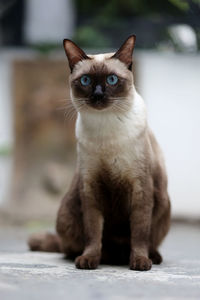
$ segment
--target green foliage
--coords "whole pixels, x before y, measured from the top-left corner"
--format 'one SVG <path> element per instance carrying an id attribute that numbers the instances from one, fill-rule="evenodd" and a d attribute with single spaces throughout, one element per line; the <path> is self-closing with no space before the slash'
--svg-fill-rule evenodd
<path id="1" fill-rule="evenodd" d="M 170 2 L 175 6 L 181 10 L 184 11 L 188 11 L 189 7 L 189 3 L 185 0 L 169 0 L 169 2 Z"/>
<path id="2" fill-rule="evenodd" d="M 93 17 L 97 16 L 112 17 L 122 16 L 126 17 L 135 15 L 139 15 L 161 13 L 170 13 L 174 14 L 182 11 L 189 7 L 188 0 L 150 0 L 152 1 L 144 0 L 108 0 L 110 1 L 104 0 L 76 0 L 77 7 L 80 14 L 93 16 Z M 200 0 L 190 0 L 196 2 L 200 1 Z"/>
<path id="3" fill-rule="evenodd" d="M 167 15 L 176 16 L 184 16 L 189 10 L 191 3 L 199 4 L 200 0 L 125 0 L 75 0 L 76 2 L 79 23 L 78 25 L 78 29 L 75 36 L 76 41 L 83 47 L 93 47 L 93 43 L 95 43 L 96 47 L 109 47 L 112 43 L 112 34 L 117 32 L 120 36 L 121 33 L 130 31 L 128 25 L 134 18 L 139 17 L 154 19 Z"/>
<path id="4" fill-rule="evenodd" d="M 9 156 L 12 152 L 12 151 L 11 147 L 7 146 L 4 146 L 0 147 L 0 156 Z"/>
<path id="5" fill-rule="evenodd" d="M 89 26 L 83 26 L 79 28 L 78 28 L 74 37 L 73 40 L 78 43 L 81 47 L 92 48 L 94 48 L 94 43 L 95 45 L 95 47 L 100 48 L 105 47 L 109 47 L 110 45 L 110 43 L 108 39 L 97 29 L 93 27 Z"/>
<path id="6" fill-rule="evenodd" d="M 41 54 L 44 55 L 48 55 L 50 52 L 59 48 L 59 45 L 58 45 L 54 43 L 39 43 L 31 45 L 32 48 L 36 50 Z"/>

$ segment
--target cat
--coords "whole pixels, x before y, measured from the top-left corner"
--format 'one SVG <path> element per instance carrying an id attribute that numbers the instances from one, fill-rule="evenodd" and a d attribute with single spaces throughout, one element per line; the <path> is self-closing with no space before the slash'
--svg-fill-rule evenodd
<path id="1" fill-rule="evenodd" d="M 132 68 L 132 56 L 136 37 L 132 34 L 122 45 L 116 53 L 110 53 L 94 55 L 88 55 L 71 40 L 65 39 L 63 43 L 71 72 L 70 77 L 71 100 L 78 114 L 76 124 L 77 151 L 78 157 L 77 169 L 70 188 L 63 200 L 58 212 L 56 225 L 57 235 L 48 233 L 31 237 L 29 241 L 30 250 L 51 251 L 62 252 L 75 259 L 76 267 L 82 269 L 96 269 L 100 263 L 121 264 L 129 263 L 130 269 L 143 271 L 151 269 L 153 263 L 159 265 L 162 261 L 162 257 L 158 251 L 158 247 L 169 230 L 170 222 L 170 203 L 167 188 L 167 178 L 165 166 L 161 150 L 152 132 L 148 126 L 144 101 L 135 89 Z"/>

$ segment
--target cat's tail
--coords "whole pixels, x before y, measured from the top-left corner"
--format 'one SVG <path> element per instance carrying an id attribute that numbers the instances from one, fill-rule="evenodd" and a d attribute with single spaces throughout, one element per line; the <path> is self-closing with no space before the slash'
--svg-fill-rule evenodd
<path id="1" fill-rule="evenodd" d="M 50 233 L 44 233 L 40 234 L 35 234 L 31 235 L 28 241 L 28 243 L 30 250 L 35 251 L 54 252 L 61 252 L 61 244 L 58 235 Z"/>

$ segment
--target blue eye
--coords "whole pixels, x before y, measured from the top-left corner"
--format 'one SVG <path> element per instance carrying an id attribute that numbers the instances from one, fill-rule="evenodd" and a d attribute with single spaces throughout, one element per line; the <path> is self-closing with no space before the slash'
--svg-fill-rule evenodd
<path id="1" fill-rule="evenodd" d="M 91 82 L 91 80 L 89 76 L 87 75 L 83 75 L 80 80 L 82 85 L 84 86 L 88 86 Z"/>
<path id="2" fill-rule="evenodd" d="M 107 80 L 106 78 L 108 84 L 111 85 L 115 85 L 118 81 L 118 77 L 115 75 L 114 74 L 107 76 Z"/>

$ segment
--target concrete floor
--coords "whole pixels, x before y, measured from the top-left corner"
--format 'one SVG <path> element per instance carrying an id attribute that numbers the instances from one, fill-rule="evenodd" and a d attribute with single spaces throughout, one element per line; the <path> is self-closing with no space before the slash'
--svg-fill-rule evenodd
<path id="1" fill-rule="evenodd" d="M 7 228 L 0 228 L 0 299 L 4 300 L 11 299 L 19 300 L 30 299 L 55 299 L 93 299 L 125 300 L 128 299 L 200 299 L 200 227 L 180 224 L 176 224 L 172 226 L 171 231 L 161 249 L 164 259 L 163 265 L 157 266 L 153 266 L 152 270 L 147 272 L 128 271 L 128 266 L 112 266 L 102 265 L 96 270 L 77 270 L 71 261 L 64 260 L 62 255 L 58 254 L 38 253 L 29 252 L 26 245 L 27 230 Z"/>

